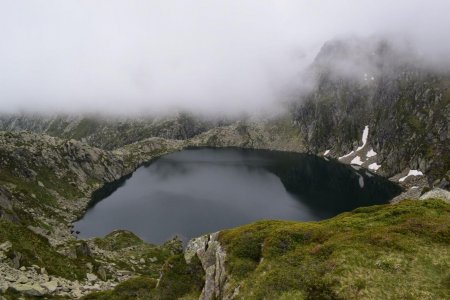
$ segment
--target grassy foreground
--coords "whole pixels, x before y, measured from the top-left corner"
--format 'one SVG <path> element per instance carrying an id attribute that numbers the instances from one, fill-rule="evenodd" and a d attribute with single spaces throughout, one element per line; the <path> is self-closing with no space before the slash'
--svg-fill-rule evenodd
<path id="1" fill-rule="evenodd" d="M 438 200 L 406 201 L 396 205 L 385 205 L 360 208 L 325 221 L 307 223 L 272 221 L 265 221 L 222 232 L 221 238 L 229 256 L 228 265 L 232 286 L 240 285 L 240 294 L 241 298 L 322 299 L 358 299 L 362 298 L 381 299 L 447 299 L 450 295 L 450 205 Z"/>
<path id="2" fill-rule="evenodd" d="M 450 205 L 440 200 L 405 201 L 395 205 L 383 205 L 360 208 L 325 221 L 313 222 L 262 221 L 221 232 L 220 240 L 227 253 L 228 288 L 223 293 L 230 296 L 237 287 L 239 291 L 237 298 L 248 299 L 447 299 L 450 295 Z M 181 298 L 188 299 L 198 297 L 201 286 L 202 270 L 197 262 L 190 266 L 179 256 L 167 262 L 158 288 L 154 280 L 142 277 L 120 284 L 115 290 L 91 295 L 85 299 L 168 299 Z"/>

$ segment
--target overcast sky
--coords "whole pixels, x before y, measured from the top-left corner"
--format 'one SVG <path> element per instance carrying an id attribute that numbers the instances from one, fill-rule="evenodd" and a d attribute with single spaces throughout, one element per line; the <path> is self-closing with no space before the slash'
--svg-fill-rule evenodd
<path id="1" fill-rule="evenodd" d="M 227 113 L 250 112 L 273 109 L 291 86 L 300 83 L 298 76 L 311 61 L 324 42 L 333 38 L 352 35 L 363 37 L 388 34 L 409 39 L 414 47 L 434 60 L 450 59 L 450 1 L 382 0 L 348 0 L 244 1 L 209 1 L 93 0 L 0 0 L 0 113 L 21 110 L 38 111 L 96 111 L 112 113 L 159 113 L 174 109 L 185 109 L 205 113 Z"/>

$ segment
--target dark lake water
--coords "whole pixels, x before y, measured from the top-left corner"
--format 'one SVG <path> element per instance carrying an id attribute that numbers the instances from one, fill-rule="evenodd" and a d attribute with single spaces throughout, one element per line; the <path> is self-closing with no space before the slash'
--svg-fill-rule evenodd
<path id="1" fill-rule="evenodd" d="M 325 219 L 361 206 L 385 203 L 400 192 L 400 187 L 363 169 L 358 170 L 352 167 L 311 155 L 279 152 L 233 149 L 192 149 L 170 154 L 160 158 L 148 165 L 139 168 L 129 177 L 108 185 L 94 194 L 92 203 L 84 217 L 75 224 L 75 230 L 79 230 L 81 237 L 103 236 L 116 229 L 129 229 L 148 242 L 161 243 L 176 235 L 185 240 L 202 234 L 240 225 L 263 219 L 275 219 L 308 221 Z"/>

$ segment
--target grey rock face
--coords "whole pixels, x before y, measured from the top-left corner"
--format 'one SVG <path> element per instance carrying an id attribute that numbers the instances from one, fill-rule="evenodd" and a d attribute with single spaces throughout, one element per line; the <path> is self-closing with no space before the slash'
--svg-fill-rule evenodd
<path id="1" fill-rule="evenodd" d="M 98 278 L 95 274 L 89 273 L 87 273 L 87 279 L 89 282 L 93 282 L 97 280 Z"/>
<path id="2" fill-rule="evenodd" d="M 446 74 L 439 74 L 423 67 L 417 62 L 407 60 L 386 42 L 370 42 L 361 40 L 352 42 L 338 41 L 327 43 L 322 49 L 312 67 L 312 72 L 317 80 L 317 87 L 300 99 L 294 111 L 294 118 L 302 132 L 309 151 L 320 154 L 329 149 L 337 157 L 348 153 L 356 148 L 355 142 L 360 141 L 360 133 L 367 124 L 370 128 L 369 139 L 370 145 L 378 155 L 375 162 L 382 165 L 381 174 L 389 177 L 406 169 L 418 169 L 427 174 L 432 182 L 445 180 L 446 174 L 450 168 L 449 160 L 444 157 L 450 157 L 450 96 L 448 92 L 450 87 L 450 76 Z M 350 76 L 344 76 L 341 69 L 333 64 L 337 62 L 350 65 L 354 71 Z M 360 57 L 367 64 L 360 64 Z"/>
<path id="3" fill-rule="evenodd" d="M 21 265 L 22 255 L 21 253 L 17 251 L 13 251 L 12 263 L 14 268 L 19 269 Z"/>
<path id="4" fill-rule="evenodd" d="M 85 256 L 90 257 L 92 256 L 92 254 L 88 244 L 86 242 L 82 241 L 76 245 L 76 251 L 77 255 Z"/>
<path id="5" fill-rule="evenodd" d="M 2 208 L 8 210 L 12 210 L 12 204 L 10 198 L 9 192 L 6 190 L 0 187 L 0 208 Z"/>
<path id="6" fill-rule="evenodd" d="M 98 266 L 97 272 L 100 277 L 101 280 L 106 281 L 107 279 L 107 273 L 105 267 L 101 266 L 99 268 Z"/>
<path id="7" fill-rule="evenodd" d="M 12 245 L 10 241 L 7 241 L 1 244 L 0 245 L 0 251 L 8 252 L 11 249 Z"/>
<path id="8" fill-rule="evenodd" d="M 56 290 L 58 286 L 58 282 L 56 281 L 47 281 L 49 282 L 42 283 L 41 286 L 42 287 L 46 289 L 48 293 L 52 293 Z"/>
<path id="9" fill-rule="evenodd" d="M 424 194 L 419 198 L 420 200 L 433 199 L 433 198 L 437 199 L 441 199 L 447 202 L 448 203 L 450 203 L 450 192 L 446 190 L 439 188 L 434 188 L 433 190 L 429 191 Z"/>
<path id="10" fill-rule="evenodd" d="M 219 231 L 212 234 L 203 236 L 190 240 L 185 252 L 185 260 L 189 263 L 195 255 L 197 255 L 205 272 L 205 284 L 201 294 L 200 299 L 208 300 L 213 299 L 222 299 L 227 277 L 225 266 L 226 254 L 218 240 Z"/>

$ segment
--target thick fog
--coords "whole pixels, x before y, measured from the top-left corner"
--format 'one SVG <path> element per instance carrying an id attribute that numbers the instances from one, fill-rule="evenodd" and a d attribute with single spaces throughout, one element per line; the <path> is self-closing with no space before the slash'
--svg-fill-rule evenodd
<path id="1" fill-rule="evenodd" d="M 450 59 L 450 1 L 385 0 L 381 1 L 350 0 L 306 1 L 224 1 L 74 0 L 0 0 L 0 112 L 32 111 L 45 112 L 100 112 L 118 114 L 149 113 L 163 113 L 179 110 L 210 114 L 256 113 L 277 110 L 293 88 L 301 88 L 303 81 L 301 74 L 311 62 L 324 42 L 333 38 L 387 36 L 412 48 L 431 64 L 448 66 Z"/>

